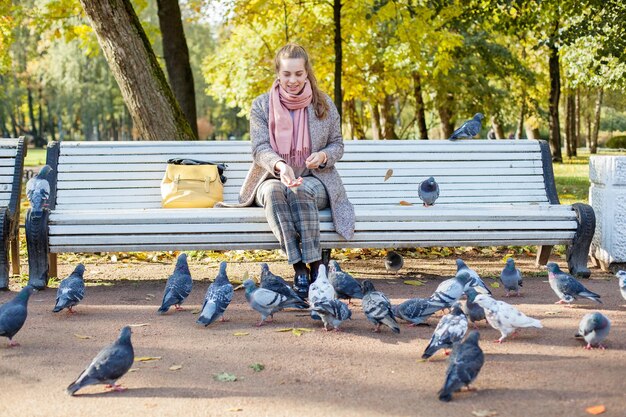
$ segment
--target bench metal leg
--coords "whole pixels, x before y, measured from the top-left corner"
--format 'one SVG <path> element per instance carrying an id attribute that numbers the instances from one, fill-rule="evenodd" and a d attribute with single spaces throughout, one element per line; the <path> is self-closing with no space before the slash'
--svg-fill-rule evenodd
<path id="1" fill-rule="evenodd" d="M 9 279 L 9 263 L 10 233 L 10 217 L 7 207 L 0 209 L 0 239 L 2 239 L 0 246 L 0 290 L 4 290 L 8 289 Z"/>
<path id="2" fill-rule="evenodd" d="M 536 260 L 536 267 L 540 267 L 546 265 L 549 259 L 553 246 L 551 245 L 547 245 L 543 246 L 539 246 L 538 248 Z"/>
<path id="3" fill-rule="evenodd" d="M 566 255 L 570 273 L 575 276 L 586 278 L 590 277 L 591 273 L 587 266 L 589 256 L 589 252 L 592 239 L 595 232 L 596 223 L 595 214 L 592 207 L 588 204 L 576 203 L 572 205 L 576 213 L 578 222 L 578 227 L 572 244 L 567 249 Z"/>
<path id="4" fill-rule="evenodd" d="M 38 289 L 43 289 L 47 286 L 49 275 L 49 261 L 48 257 L 49 253 L 48 238 L 48 217 L 49 213 L 48 209 L 43 209 L 42 213 L 33 214 L 30 208 L 27 213 L 26 222 L 26 232 L 29 268 L 29 284 Z"/>
<path id="5" fill-rule="evenodd" d="M 17 232 L 15 236 L 11 243 L 11 260 L 12 258 L 11 264 L 12 270 L 11 272 L 13 276 L 20 276 L 20 271 L 19 248 L 19 235 Z"/>
<path id="6" fill-rule="evenodd" d="M 331 251 L 331 249 L 322 249 L 322 262 L 328 270 L 328 265 L 330 261 Z"/>

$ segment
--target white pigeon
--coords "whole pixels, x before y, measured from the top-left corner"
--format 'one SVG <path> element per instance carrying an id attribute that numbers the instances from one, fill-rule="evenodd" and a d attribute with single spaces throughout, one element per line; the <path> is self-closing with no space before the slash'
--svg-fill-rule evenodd
<path id="1" fill-rule="evenodd" d="M 543 327 L 539 320 L 528 317 L 512 306 L 502 301 L 496 300 L 490 296 L 485 294 L 480 294 L 475 298 L 475 302 L 481 306 L 485 311 L 487 321 L 493 328 L 500 331 L 501 337 L 494 342 L 499 343 L 503 343 L 504 339 L 510 335 L 517 333 L 518 328 L 532 327 L 541 328 Z"/>
<path id="2" fill-rule="evenodd" d="M 328 279 L 325 266 L 323 264 L 319 266 L 317 278 L 309 287 L 308 296 L 310 307 L 313 310 L 316 304 L 323 301 L 328 301 L 337 298 L 336 291 Z M 317 312 L 311 310 L 311 317 L 316 320 L 320 320 L 321 318 Z"/>
<path id="3" fill-rule="evenodd" d="M 626 271 L 622 270 L 621 270 L 616 273 L 616 275 L 619 280 L 619 285 L 622 297 L 626 300 Z"/>

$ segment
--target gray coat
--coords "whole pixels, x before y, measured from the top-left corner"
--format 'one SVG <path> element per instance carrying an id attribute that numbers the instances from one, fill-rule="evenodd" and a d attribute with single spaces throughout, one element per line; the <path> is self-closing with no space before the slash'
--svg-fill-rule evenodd
<path id="1" fill-rule="evenodd" d="M 325 168 L 311 170 L 311 175 L 320 180 L 325 187 L 329 198 L 333 221 L 336 232 L 346 239 L 350 239 L 354 236 L 355 220 L 354 208 L 348 199 L 339 174 L 335 167 L 335 163 L 343 156 L 344 146 L 341 134 L 340 119 L 337 109 L 331 99 L 325 95 L 330 111 L 326 118 L 321 120 L 316 117 L 312 104 L 307 107 L 308 114 L 309 130 L 311 141 L 311 152 L 324 151 L 328 158 Z M 271 148 L 269 132 L 269 96 L 267 93 L 260 96 L 253 102 L 250 117 L 250 134 L 252 146 L 253 163 L 240 190 L 239 201 L 243 206 L 249 206 L 254 203 L 257 187 L 269 177 L 277 178 L 274 173 L 274 165 L 283 159 Z"/>

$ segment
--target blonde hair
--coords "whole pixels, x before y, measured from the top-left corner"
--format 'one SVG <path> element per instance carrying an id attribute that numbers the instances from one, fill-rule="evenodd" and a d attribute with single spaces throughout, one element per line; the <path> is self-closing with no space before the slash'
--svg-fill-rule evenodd
<path id="1" fill-rule="evenodd" d="M 304 60 L 305 69 L 312 91 L 312 101 L 311 103 L 314 107 L 316 116 L 320 119 L 325 119 L 329 112 L 329 106 L 321 90 L 319 89 L 307 51 L 301 46 L 295 43 L 288 43 L 278 51 L 275 57 L 275 71 L 277 75 L 280 70 L 280 59 L 296 59 L 300 58 Z"/>

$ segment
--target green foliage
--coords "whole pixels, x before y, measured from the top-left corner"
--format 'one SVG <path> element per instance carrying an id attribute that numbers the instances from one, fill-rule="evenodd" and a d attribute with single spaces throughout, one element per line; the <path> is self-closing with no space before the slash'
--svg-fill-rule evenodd
<path id="1" fill-rule="evenodd" d="M 626 149 L 626 135 L 621 135 L 623 136 L 615 136 L 608 140 L 606 144 L 604 145 L 608 148 L 615 149 Z"/>

